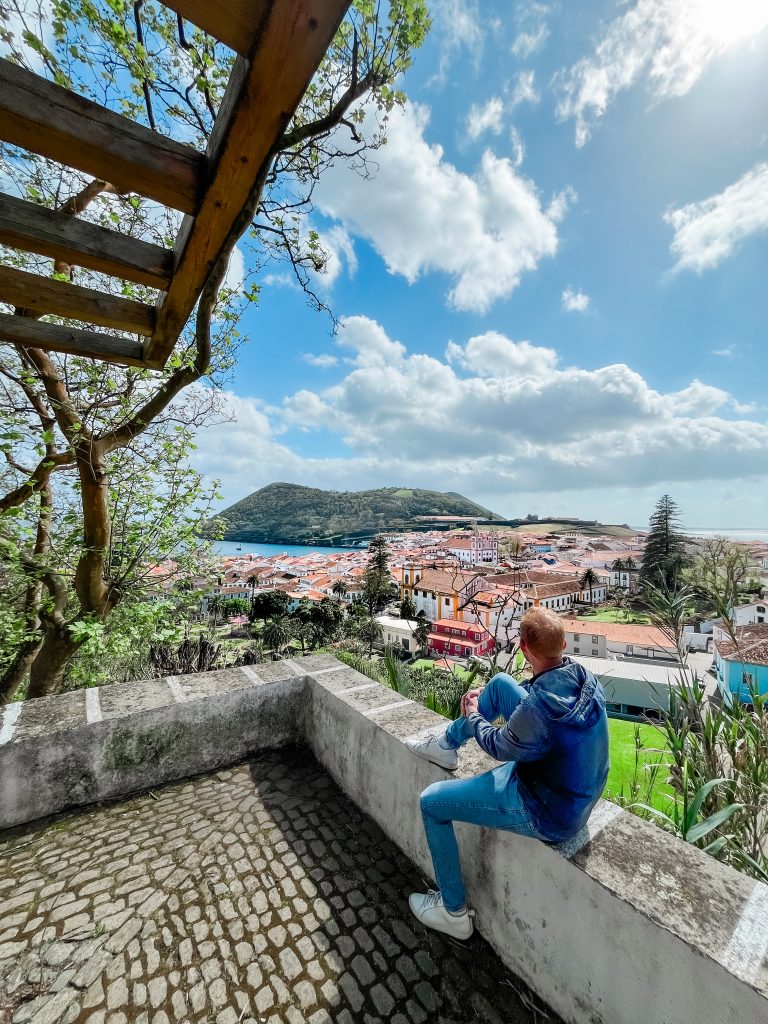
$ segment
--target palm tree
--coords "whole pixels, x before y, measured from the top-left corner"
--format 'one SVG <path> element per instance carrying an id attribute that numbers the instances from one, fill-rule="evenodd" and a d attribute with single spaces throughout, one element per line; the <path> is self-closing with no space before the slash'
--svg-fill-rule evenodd
<path id="1" fill-rule="evenodd" d="M 632 587 L 632 572 L 639 567 L 630 554 L 624 562 L 624 569 L 627 573 L 628 579 L 628 589 L 631 593 Z"/>
<path id="2" fill-rule="evenodd" d="M 298 621 L 291 624 L 293 636 L 300 642 L 302 655 L 306 653 L 307 646 L 311 647 L 316 638 L 317 634 L 316 628 L 310 621 Z"/>
<path id="3" fill-rule="evenodd" d="M 423 611 L 418 613 L 416 621 L 418 623 L 413 631 L 414 638 L 420 647 L 420 653 L 423 654 L 426 652 L 427 642 L 431 629 L 431 623 L 427 620 Z"/>
<path id="4" fill-rule="evenodd" d="M 212 627 L 214 630 L 217 626 L 218 613 L 221 609 L 222 605 L 222 599 L 219 594 L 215 594 L 208 600 L 208 612 L 212 619 Z"/>
<path id="5" fill-rule="evenodd" d="M 361 623 L 358 632 L 358 636 L 361 641 L 368 645 L 368 656 L 372 656 L 374 644 L 381 640 L 383 635 L 382 629 L 378 622 L 373 618 L 368 618 Z"/>
<path id="6" fill-rule="evenodd" d="M 255 588 L 259 581 L 258 576 L 252 575 L 247 579 L 247 584 L 251 591 L 251 610 L 253 609 L 253 605 L 255 596 Z"/>
<path id="7" fill-rule="evenodd" d="M 273 617 L 266 622 L 262 632 L 262 636 L 264 644 L 278 655 L 287 647 L 292 637 L 292 633 L 287 615 Z"/>
<path id="8" fill-rule="evenodd" d="M 332 591 L 340 604 L 344 596 L 346 596 L 348 589 L 347 585 L 343 579 L 339 578 L 334 583 L 332 587 Z"/>
<path id="9" fill-rule="evenodd" d="M 593 604 L 593 588 L 600 584 L 599 578 L 592 568 L 588 568 L 580 579 L 580 587 L 583 589 L 587 588 L 589 591 L 589 601 L 590 605 Z"/>

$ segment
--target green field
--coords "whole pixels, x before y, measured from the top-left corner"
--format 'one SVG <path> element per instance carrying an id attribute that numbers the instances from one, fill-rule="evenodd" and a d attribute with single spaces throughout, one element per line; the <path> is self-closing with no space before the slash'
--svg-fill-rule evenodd
<path id="1" fill-rule="evenodd" d="M 523 533 L 539 536 L 550 534 L 554 535 L 573 531 L 579 534 L 589 536 L 610 536 L 620 538 L 634 536 L 637 531 L 618 525 L 600 524 L 594 526 L 583 524 L 578 525 L 558 523 L 547 521 L 542 521 L 531 523 L 526 523 L 517 527 L 501 527 L 504 531 L 512 534 Z M 485 525 L 482 529 L 489 529 Z"/>
<path id="2" fill-rule="evenodd" d="M 603 608 L 590 612 L 582 613 L 577 616 L 580 619 L 597 621 L 610 623 L 629 624 L 650 624 L 651 620 L 649 616 L 642 613 L 630 612 L 627 618 L 622 610 L 615 608 Z"/>
<path id="3" fill-rule="evenodd" d="M 436 660 L 427 658 L 421 658 L 412 663 L 410 667 L 416 669 L 435 669 Z M 469 671 L 456 665 L 451 673 L 460 679 L 466 679 L 469 675 Z M 437 669 L 437 671 L 448 671 L 443 669 Z"/>
<path id="4" fill-rule="evenodd" d="M 622 791 L 628 796 L 631 781 L 635 768 L 635 729 L 639 727 L 641 742 L 644 748 L 640 752 L 640 765 L 649 764 L 657 762 L 661 755 L 657 752 L 664 741 L 663 734 L 652 726 L 616 719 L 609 719 L 610 747 L 610 767 L 608 779 L 603 796 L 609 799 L 621 795 Z M 672 795 L 672 790 L 664 784 L 665 773 L 662 768 L 659 775 L 653 797 L 650 801 L 647 800 L 643 775 L 640 776 L 641 791 L 637 798 L 638 802 L 648 802 L 661 810 Z"/>

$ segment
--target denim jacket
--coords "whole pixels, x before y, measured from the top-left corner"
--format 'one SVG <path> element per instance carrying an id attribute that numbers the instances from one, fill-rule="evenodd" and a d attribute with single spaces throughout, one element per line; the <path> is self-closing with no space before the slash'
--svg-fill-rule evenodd
<path id="1" fill-rule="evenodd" d="M 503 727 L 496 728 L 475 712 L 468 716 L 469 725 L 479 745 L 498 761 L 515 761 L 513 776 L 517 778 L 521 795 L 543 839 L 553 842 L 560 842 L 572 837 L 584 826 L 605 785 L 608 771 L 608 752 L 609 740 L 604 691 L 598 680 L 582 666 L 565 658 L 562 666 L 535 675 L 526 686 L 528 693 Z"/>

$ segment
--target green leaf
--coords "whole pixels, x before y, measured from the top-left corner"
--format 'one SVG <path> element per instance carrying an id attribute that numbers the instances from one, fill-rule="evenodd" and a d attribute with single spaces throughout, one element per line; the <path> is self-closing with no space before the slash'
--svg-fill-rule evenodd
<path id="1" fill-rule="evenodd" d="M 703 821 L 692 827 L 686 834 L 684 838 L 690 843 L 695 843 L 729 819 L 734 814 L 738 811 L 743 809 L 744 804 L 734 803 L 718 811 Z"/>

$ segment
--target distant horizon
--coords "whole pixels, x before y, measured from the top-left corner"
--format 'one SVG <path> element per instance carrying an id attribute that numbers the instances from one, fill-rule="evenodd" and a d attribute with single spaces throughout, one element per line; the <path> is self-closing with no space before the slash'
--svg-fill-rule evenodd
<path id="1" fill-rule="evenodd" d="M 625 526 L 634 532 L 648 532 L 648 525 L 633 525 L 630 518 L 603 519 L 589 512 L 564 511 L 542 515 L 528 511 L 524 514 L 502 513 L 493 507 L 496 502 L 476 498 L 454 488 L 430 487 L 422 484 L 402 483 L 379 483 L 374 485 L 354 487 L 329 486 L 325 487 L 316 484 L 287 479 L 273 479 L 252 488 L 238 497 L 229 499 L 222 497 L 217 515 L 260 490 L 278 484 L 306 488 L 322 492 L 349 493 L 378 490 L 424 490 L 447 495 L 458 495 L 468 501 L 504 518 L 525 520 L 528 515 L 537 515 L 537 523 L 567 519 L 573 519 L 585 522 L 596 522 L 604 526 Z M 702 525 L 690 526 L 683 524 L 682 529 L 683 533 L 708 535 L 753 534 L 758 536 L 749 539 L 768 540 L 768 527 L 746 526 Z"/>
<path id="2" fill-rule="evenodd" d="M 768 6 L 747 2 L 751 16 L 713 15 L 714 2 L 507 3 L 502 0 L 444 0 L 430 5 L 433 29 L 398 84 L 409 100 L 389 115 L 387 145 L 372 154 L 370 177 L 340 161 L 323 171 L 306 224 L 329 257 L 326 274 L 310 274 L 310 284 L 336 317 L 335 326 L 307 302 L 287 264 L 269 265 L 259 275 L 259 302 L 245 309 L 237 330 L 254 342 L 243 345 L 223 399 L 222 423 L 201 431 L 193 464 L 232 498 L 249 482 L 291 477 L 338 490 L 379 487 L 388 479 L 419 480 L 423 488 L 458 491 L 490 509 L 557 512 L 620 523 L 647 523 L 658 497 L 668 491 L 680 507 L 682 520 L 746 530 L 768 518 L 768 367 L 763 356 L 766 261 L 768 257 Z M 356 132 L 369 141 L 376 130 L 376 116 L 363 111 Z M 245 244 L 238 264 L 248 272 L 257 265 Z"/>

